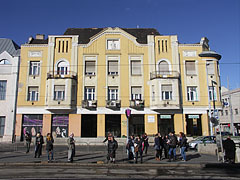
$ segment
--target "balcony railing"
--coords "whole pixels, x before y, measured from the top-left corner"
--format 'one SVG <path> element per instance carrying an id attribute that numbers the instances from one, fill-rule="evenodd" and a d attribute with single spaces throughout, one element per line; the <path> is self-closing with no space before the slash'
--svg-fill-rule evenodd
<path id="1" fill-rule="evenodd" d="M 144 100 L 130 100 L 130 107 L 137 110 L 144 110 Z"/>
<path id="2" fill-rule="evenodd" d="M 82 107 L 84 108 L 93 110 L 97 108 L 97 100 L 83 100 L 82 103 Z"/>
<path id="3" fill-rule="evenodd" d="M 179 72 L 175 71 L 165 71 L 167 72 L 159 71 L 153 71 L 155 72 L 151 72 L 150 75 L 150 77 L 151 81 L 152 79 L 163 78 L 179 78 L 180 75 Z"/>
<path id="4" fill-rule="evenodd" d="M 116 110 L 121 108 L 121 101 L 119 100 L 106 100 L 106 107 L 111 109 Z"/>
<path id="5" fill-rule="evenodd" d="M 47 79 L 62 79 L 66 78 L 77 79 L 77 73 L 72 71 L 68 71 L 63 73 L 64 72 L 56 71 L 51 71 L 47 73 Z"/>

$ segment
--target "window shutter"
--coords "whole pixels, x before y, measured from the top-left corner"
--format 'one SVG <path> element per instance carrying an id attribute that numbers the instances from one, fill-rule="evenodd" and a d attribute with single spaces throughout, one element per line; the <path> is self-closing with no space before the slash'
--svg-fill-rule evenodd
<path id="1" fill-rule="evenodd" d="M 189 74 L 195 74 L 195 61 L 186 61 L 185 66 L 186 64 L 186 73 Z"/>
<path id="2" fill-rule="evenodd" d="M 36 91 L 34 92 L 38 92 L 38 87 L 29 87 L 29 92 Z"/>
<path id="3" fill-rule="evenodd" d="M 131 65 L 132 75 L 141 75 L 141 61 L 137 61 L 133 60 L 135 61 L 131 61 Z"/>
<path id="4" fill-rule="evenodd" d="M 55 91 L 65 91 L 65 86 L 63 85 L 55 85 L 54 90 Z"/>
<path id="5" fill-rule="evenodd" d="M 169 66 L 167 62 L 165 61 L 161 61 L 159 64 L 159 68 L 160 74 L 169 74 Z"/>
<path id="6" fill-rule="evenodd" d="M 172 85 L 162 85 L 161 87 L 162 91 L 172 91 Z"/>
<path id="7" fill-rule="evenodd" d="M 118 72 L 118 61 L 108 61 L 109 71 L 109 73 L 114 72 Z"/>
<path id="8" fill-rule="evenodd" d="M 141 88 L 142 89 L 141 87 L 140 87 L 132 87 L 132 94 L 142 94 Z"/>
<path id="9" fill-rule="evenodd" d="M 86 61 L 85 64 L 86 68 L 85 66 L 86 70 L 86 73 L 91 73 L 95 72 L 95 61 Z"/>

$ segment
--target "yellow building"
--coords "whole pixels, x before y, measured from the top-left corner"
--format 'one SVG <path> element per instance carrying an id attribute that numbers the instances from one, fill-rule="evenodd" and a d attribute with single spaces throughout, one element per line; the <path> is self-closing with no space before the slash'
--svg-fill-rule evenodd
<path id="1" fill-rule="evenodd" d="M 158 132 L 165 134 L 171 131 L 184 132 L 190 136 L 199 135 L 209 135 L 209 128 L 208 111 L 215 103 L 216 109 L 221 107 L 219 89 L 220 85 L 218 60 L 222 57 L 208 48 L 208 39 L 202 38 L 200 44 L 180 44 L 176 35 L 166 36 L 160 35 L 156 29 L 146 28 L 142 29 L 136 28 L 132 29 L 122 28 L 74 28 L 67 29 L 64 35 L 49 35 L 47 39 L 42 35 L 38 35 L 34 38 L 30 37 L 29 42 L 21 46 L 21 58 L 16 128 L 16 136 L 20 139 L 26 131 L 31 131 L 34 136 L 38 130 L 44 135 L 50 131 L 58 137 L 66 137 L 73 131 L 76 137 L 97 138 L 104 137 L 107 132 L 111 132 L 117 137 L 127 136 L 127 119 L 125 113 L 126 109 L 131 109 L 131 116 L 129 120 L 129 134 L 141 134 L 145 132 L 150 136 Z M 214 81 L 214 87 L 211 86 Z"/>

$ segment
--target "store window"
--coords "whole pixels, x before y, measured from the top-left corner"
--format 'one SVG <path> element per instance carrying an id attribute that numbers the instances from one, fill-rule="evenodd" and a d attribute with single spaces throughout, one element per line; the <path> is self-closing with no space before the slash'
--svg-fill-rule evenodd
<path id="1" fill-rule="evenodd" d="M 35 137 L 38 132 L 42 133 L 43 119 L 43 115 L 39 114 L 33 114 L 29 115 L 25 114 L 24 116 L 23 114 L 23 122 L 22 126 L 23 130 L 22 133 L 22 137 L 24 137 L 24 135 L 25 135 L 27 131 L 34 137 Z"/>
<path id="2" fill-rule="evenodd" d="M 62 115 L 57 114 L 53 114 L 55 115 L 52 115 L 52 132 L 53 136 L 55 134 L 57 138 L 64 138 L 68 137 L 68 133 L 69 121 L 69 117 L 68 115 L 60 114 Z"/>

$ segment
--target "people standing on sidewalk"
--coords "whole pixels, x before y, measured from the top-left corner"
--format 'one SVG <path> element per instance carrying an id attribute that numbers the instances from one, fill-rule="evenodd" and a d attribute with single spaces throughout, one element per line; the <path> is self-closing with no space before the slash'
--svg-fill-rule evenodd
<path id="1" fill-rule="evenodd" d="M 169 161 L 167 162 L 171 162 L 172 153 L 173 151 L 173 161 L 177 160 L 176 159 L 176 148 L 177 144 L 178 140 L 177 142 L 177 136 L 176 138 L 175 132 L 170 132 L 169 135 L 169 143 L 168 141 L 169 149 Z"/>
<path id="2" fill-rule="evenodd" d="M 128 158 L 130 160 L 134 159 L 135 162 L 135 158 L 134 143 L 134 135 L 131 135 L 129 139 L 128 138 L 128 142 L 126 146 Z"/>
<path id="3" fill-rule="evenodd" d="M 107 160 L 107 164 L 110 160 L 111 163 L 115 163 L 116 155 L 116 151 L 118 147 L 118 143 L 117 142 L 114 138 L 113 136 L 109 136 L 108 139 L 108 149 Z"/>
<path id="4" fill-rule="evenodd" d="M 165 135 L 163 139 L 163 142 L 164 154 L 165 159 L 168 159 L 168 155 L 169 147 L 168 143 L 169 141 L 168 135 Z"/>
<path id="5" fill-rule="evenodd" d="M 107 140 L 108 142 L 108 137 L 112 136 L 112 133 L 110 132 L 108 132 L 106 137 L 104 141 L 103 142 L 104 144 Z"/>
<path id="6" fill-rule="evenodd" d="M 225 141 L 223 141 L 223 146 L 225 153 L 225 158 L 227 162 L 231 163 L 235 163 L 235 153 L 236 149 L 234 141 L 232 140 L 230 136 L 229 135 Z"/>
<path id="7" fill-rule="evenodd" d="M 148 133 L 144 133 L 143 135 L 144 143 L 145 154 L 147 154 L 148 149 L 149 145 L 149 141 L 148 143 L 149 140 L 147 134 Z"/>
<path id="8" fill-rule="evenodd" d="M 135 145 L 134 143 L 135 151 L 135 163 L 138 163 L 138 155 L 140 155 L 140 162 L 143 163 L 143 156 L 144 142 L 143 138 L 138 135 L 135 139 Z"/>
<path id="9" fill-rule="evenodd" d="M 25 135 L 26 146 L 27 150 L 26 153 L 29 153 L 30 149 L 30 145 L 31 145 L 32 138 L 31 134 L 27 131 Z"/>
<path id="10" fill-rule="evenodd" d="M 163 142 L 163 138 L 161 134 L 159 132 L 158 134 L 160 146 L 159 157 L 160 162 L 162 159 L 162 154 L 164 143 Z"/>
<path id="11" fill-rule="evenodd" d="M 182 159 L 185 163 L 186 161 L 186 153 L 187 143 L 187 139 L 184 133 L 182 132 L 180 132 L 179 135 L 180 139 L 179 137 L 179 145 L 181 153 Z"/>
<path id="12" fill-rule="evenodd" d="M 54 161 L 53 160 L 53 146 L 54 140 L 51 134 L 52 133 L 48 133 L 46 139 L 46 149 L 48 157 L 48 162 Z"/>
<path id="13" fill-rule="evenodd" d="M 35 159 L 37 156 L 39 159 L 42 154 L 42 146 L 44 143 L 43 137 L 39 131 L 36 136 L 35 147 L 35 157 L 34 155 Z"/>
<path id="14" fill-rule="evenodd" d="M 154 143 L 155 155 L 155 159 L 159 161 L 160 159 L 160 140 L 158 134 L 156 134 L 154 139 Z"/>
<path id="15" fill-rule="evenodd" d="M 68 145 L 68 162 L 73 162 L 73 158 L 75 155 L 75 146 L 74 133 L 71 133 L 67 141 Z"/>

